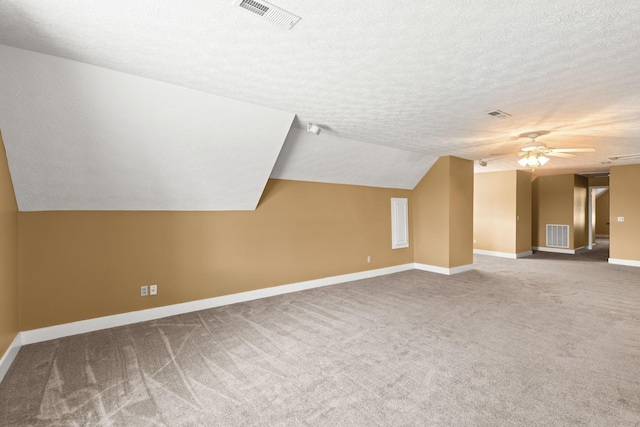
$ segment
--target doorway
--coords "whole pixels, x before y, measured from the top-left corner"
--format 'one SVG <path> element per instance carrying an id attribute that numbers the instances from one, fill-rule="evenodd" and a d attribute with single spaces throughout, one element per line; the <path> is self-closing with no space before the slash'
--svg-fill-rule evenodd
<path id="1" fill-rule="evenodd" d="M 609 230 L 609 186 L 589 186 L 588 221 L 589 236 L 588 241 L 588 249 L 593 250 L 598 240 L 602 241 L 607 240 L 607 246 L 608 248 Z"/>

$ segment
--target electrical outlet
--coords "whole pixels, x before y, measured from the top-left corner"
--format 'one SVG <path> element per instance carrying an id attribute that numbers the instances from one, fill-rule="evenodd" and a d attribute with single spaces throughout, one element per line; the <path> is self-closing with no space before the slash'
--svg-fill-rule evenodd
<path id="1" fill-rule="evenodd" d="M 367 258 L 367 263 L 371 263 L 372 259 L 371 255 L 370 257 L 369 255 Z"/>
<path id="2" fill-rule="evenodd" d="M 624 217 L 617 217 L 617 221 L 620 222 L 624 222 Z"/>
<path id="3" fill-rule="evenodd" d="M 146 285 L 142 285 L 140 289 L 140 296 L 147 296 L 148 294 L 148 286 Z"/>
<path id="4" fill-rule="evenodd" d="M 156 295 L 157 293 L 157 284 L 152 284 L 154 285 L 150 285 L 149 289 L 150 293 L 150 295 Z"/>

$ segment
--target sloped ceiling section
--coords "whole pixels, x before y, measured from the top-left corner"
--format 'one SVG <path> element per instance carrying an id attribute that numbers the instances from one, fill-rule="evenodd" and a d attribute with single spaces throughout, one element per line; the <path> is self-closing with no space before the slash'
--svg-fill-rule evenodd
<path id="1" fill-rule="evenodd" d="M 24 211 L 59 210 L 252 210 L 256 207 L 294 118 L 294 114 L 280 111 L 69 60 L 0 45 L 0 123 L 6 147 L 19 210 Z"/>
<path id="2" fill-rule="evenodd" d="M 292 127 L 272 173 L 272 177 L 286 179 L 374 186 L 392 188 L 413 189 L 437 159 L 438 155 L 430 155 L 342 138 L 326 133 L 315 135 L 299 128 Z"/>

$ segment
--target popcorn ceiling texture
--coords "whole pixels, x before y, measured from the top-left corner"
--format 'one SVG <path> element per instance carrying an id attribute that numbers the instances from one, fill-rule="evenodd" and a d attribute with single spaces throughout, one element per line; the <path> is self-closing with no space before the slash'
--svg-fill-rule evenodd
<path id="1" fill-rule="evenodd" d="M 308 144 L 289 157 L 292 164 L 278 164 L 277 171 L 312 181 L 322 175 L 313 170 L 306 176 L 303 165 L 315 161 L 337 171 L 327 179 L 333 182 L 363 182 L 368 186 L 387 178 L 371 169 L 348 171 L 347 163 L 332 163 L 335 159 L 358 150 L 364 158 L 378 155 L 380 145 L 402 150 L 396 158 L 417 152 L 424 154 L 424 173 L 438 156 L 453 155 L 470 159 L 488 158 L 490 153 L 516 151 L 524 141 L 515 136 L 540 129 L 552 131 L 540 140 L 555 148 L 592 146 L 598 149 L 595 153 L 584 153 L 572 159 L 555 159 L 540 172 L 549 173 L 602 170 L 606 156 L 640 152 L 640 72 L 640 3 L 631 1 L 589 0 L 578 2 L 539 1 L 530 3 L 489 1 L 463 2 L 440 1 L 420 2 L 401 1 L 356 3 L 333 0 L 322 2 L 277 1 L 277 6 L 303 17 L 289 32 L 233 5 L 231 1 L 172 1 L 46 2 L 25 0 L 4 2 L 0 12 L 0 43 L 61 57 L 275 109 L 297 115 L 296 127 L 313 121 L 324 128 L 316 143 L 328 135 L 344 139 L 341 146 L 332 139 L 323 150 Z M 514 169 L 518 165 L 513 157 L 493 160 L 482 171 Z M 401 181 L 409 161 L 399 161 L 388 183 Z M 484 114 L 497 108 L 512 114 L 510 119 L 498 120 Z M 4 138 L 9 147 L 23 142 Z M 247 126 L 255 126 L 247 111 Z"/>

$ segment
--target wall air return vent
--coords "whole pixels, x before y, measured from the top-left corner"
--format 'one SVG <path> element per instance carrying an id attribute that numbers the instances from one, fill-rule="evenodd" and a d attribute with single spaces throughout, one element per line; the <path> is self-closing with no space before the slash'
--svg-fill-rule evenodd
<path id="1" fill-rule="evenodd" d="M 260 16 L 264 19 L 269 21 L 283 28 L 288 29 L 292 28 L 301 18 L 264 1 L 248 0 L 235 0 L 234 5 Z"/>
<path id="2" fill-rule="evenodd" d="M 569 248 L 569 225 L 546 224 L 546 246 L 548 247 Z"/>

